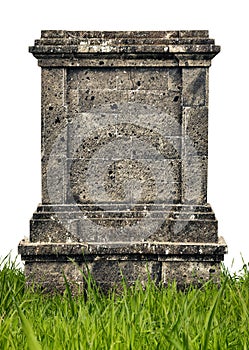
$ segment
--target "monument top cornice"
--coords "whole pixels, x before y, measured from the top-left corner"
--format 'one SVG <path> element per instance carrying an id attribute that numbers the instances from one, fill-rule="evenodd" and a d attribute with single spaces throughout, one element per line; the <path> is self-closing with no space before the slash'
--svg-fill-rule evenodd
<path id="1" fill-rule="evenodd" d="M 34 46 L 29 47 L 29 51 L 38 59 L 53 58 L 85 58 L 102 55 L 111 56 L 109 55 L 120 56 L 124 59 L 132 54 L 134 58 L 143 56 L 156 58 L 169 57 L 180 55 L 192 55 L 194 59 L 200 59 L 200 57 L 211 60 L 214 56 L 220 52 L 220 46 L 215 45 L 214 39 L 209 39 L 209 32 L 206 30 L 191 30 L 169 31 L 77 31 L 55 30 L 45 30 L 41 32 L 41 38 L 35 41 Z"/>

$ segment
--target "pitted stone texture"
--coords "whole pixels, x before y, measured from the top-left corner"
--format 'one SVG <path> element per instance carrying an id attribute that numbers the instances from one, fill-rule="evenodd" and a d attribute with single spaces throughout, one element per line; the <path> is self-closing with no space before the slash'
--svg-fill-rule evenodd
<path id="1" fill-rule="evenodd" d="M 107 293 L 112 289 L 121 290 L 123 285 L 131 286 L 140 281 L 144 286 L 147 283 L 149 278 L 157 283 L 159 282 L 161 271 L 161 263 L 148 261 L 149 262 L 133 261 L 101 260 L 97 259 L 96 261 L 86 263 L 74 264 L 71 262 L 52 262 L 48 263 L 38 262 L 27 263 L 25 266 L 26 284 L 33 286 L 40 287 L 43 291 L 51 293 L 62 293 L 66 290 L 64 276 L 65 276 L 70 287 L 72 294 L 76 295 L 83 292 L 87 287 L 87 280 L 92 280 L 97 287 L 101 289 L 102 292 Z"/>
<path id="2" fill-rule="evenodd" d="M 183 107 L 183 126 L 184 132 L 186 136 L 183 147 L 184 147 L 183 151 L 184 155 L 189 156 L 191 155 L 196 156 L 208 156 L 208 107 Z"/>
<path id="3" fill-rule="evenodd" d="M 169 262 L 162 262 L 162 281 L 166 286 L 172 283 L 172 281 L 176 281 L 178 286 L 183 287 L 189 286 L 190 284 L 198 286 L 202 285 L 208 281 L 212 280 L 214 283 L 218 283 L 220 281 L 220 277 L 221 271 L 219 262 L 201 261 L 184 261 L 184 263 L 181 261 L 173 261 Z"/>
<path id="4" fill-rule="evenodd" d="M 56 156 L 50 155 L 50 157 L 43 157 L 42 160 L 42 200 L 43 204 L 61 204 L 65 203 L 66 199 L 67 191 L 66 192 L 67 186 L 67 161 L 66 157 L 62 155 L 60 156 Z"/>
<path id="5" fill-rule="evenodd" d="M 72 89 L 79 89 L 83 90 L 86 85 L 91 90 L 100 90 L 104 89 L 117 90 L 168 90 L 169 69 L 165 68 L 160 68 L 148 70 L 147 68 L 125 68 L 127 69 L 109 68 L 105 69 L 101 68 L 75 69 L 69 70 L 68 77 L 68 81 Z M 170 74 L 172 81 L 173 74 Z"/>
<path id="6" fill-rule="evenodd" d="M 153 161 L 153 159 L 139 159 L 139 161 L 127 159 L 119 160 L 111 160 L 93 159 L 89 160 L 81 159 L 75 159 L 70 165 L 70 189 L 68 195 L 71 199 L 77 203 L 103 203 L 120 202 L 133 204 L 138 203 L 165 202 L 174 203 L 178 203 L 180 199 L 179 178 L 180 163 L 176 160 L 169 160 Z"/>
<path id="7" fill-rule="evenodd" d="M 57 57 L 51 58 L 43 58 L 39 59 L 38 64 L 42 67 L 65 67 L 72 68 L 87 67 L 104 68 L 102 67 L 110 68 L 119 67 L 123 68 L 132 67 L 163 67 L 161 68 L 169 67 L 173 67 L 192 66 L 198 64 L 198 66 L 210 66 L 210 60 L 204 61 L 195 61 L 191 63 L 189 60 L 185 60 L 184 64 L 180 64 L 178 53 L 176 57 L 170 55 L 169 57 L 160 59 L 156 58 L 155 55 L 144 55 L 137 60 L 134 60 L 134 57 L 117 57 L 114 62 L 112 57 L 108 57 L 108 55 L 100 57 L 74 57 L 70 59 L 68 58 Z"/>
<path id="8" fill-rule="evenodd" d="M 220 266 L 219 263 L 226 250 L 225 242 L 221 239 L 217 244 L 175 244 L 171 243 L 161 244 L 142 243 L 126 245 L 119 247 L 112 244 L 100 245 L 92 244 L 44 244 L 21 242 L 19 249 L 20 253 L 24 256 L 26 261 L 25 268 L 25 273 L 27 277 L 28 283 L 38 285 L 47 291 L 51 292 L 56 291 L 62 292 L 66 289 L 63 274 L 65 275 L 74 294 L 81 292 L 84 288 L 90 272 L 91 277 L 104 292 L 108 292 L 111 288 L 119 288 L 124 281 L 128 286 L 133 284 L 138 280 L 144 284 L 146 283 L 149 277 L 157 283 L 162 282 L 166 285 L 176 280 L 178 287 L 185 287 L 191 284 L 195 284 L 199 286 L 211 278 L 215 282 L 219 281 Z M 74 263 L 68 261 L 68 259 L 74 260 Z"/>
<path id="9" fill-rule="evenodd" d="M 206 203 L 207 199 L 207 156 L 194 156 L 188 157 L 182 159 L 182 203 L 189 203 L 202 204 Z"/>
<path id="10" fill-rule="evenodd" d="M 50 58 L 58 59 L 63 58 L 70 58 L 76 60 L 75 64 L 77 65 L 77 58 L 96 56 L 102 63 L 103 56 L 122 56 L 126 58 L 132 57 L 132 59 L 147 56 L 162 59 L 173 54 L 179 54 L 186 55 L 190 53 L 194 60 L 204 58 L 209 61 L 220 51 L 220 48 L 214 44 L 214 40 L 208 38 L 208 31 L 194 31 L 140 32 L 136 31 L 126 32 L 85 32 L 79 31 L 75 32 L 65 31 L 44 31 L 40 40 L 35 40 L 35 46 L 29 48 L 31 53 L 39 59 Z"/>
<path id="11" fill-rule="evenodd" d="M 181 77 L 180 72 L 175 70 L 171 73 L 169 68 L 161 69 L 161 72 L 157 70 L 141 68 L 111 69 L 107 68 L 97 69 L 92 69 L 70 69 L 68 73 L 68 91 L 67 95 L 69 108 L 72 113 L 95 113 L 99 115 L 102 113 L 107 113 L 118 114 L 123 121 L 127 118 L 135 124 L 140 123 L 140 119 L 145 113 L 150 120 L 153 128 L 159 126 L 159 130 L 166 129 L 168 135 L 180 135 L 181 111 L 180 103 Z M 144 82 L 140 81 L 144 74 Z M 153 86 L 150 80 L 155 82 Z"/>
<path id="12" fill-rule="evenodd" d="M 217 243 L 217 221 L 213 212 L 209 205 L 199 206 L 167 204 L 134 204 L 130 203 L 122 204 L 114 203 L 110 204 L 98 202 L 94 204 L 74 204 L 65 206 L 40 206 L 34 214 L 31 223 L 31 242 L 54 242 L 58 243 L 62 241 L 67 242 L 97 242 L 101 243 L 110 242 L 116 242 L 116 244 L 144 241 L 153 242 L 210 242 Z"/>
<path id="13" fill-rule="evenodd" d="M 95 114 L 83 114 L 69 125 L 69 152 L 70 158 L 76 157 L 90 159 L 90 158 L 109 159 L 141 159 L 145 158 L 170 159 L 181 158 L 181 145 L 182 141 L 181 137 L 168 136 L 164 136 L 160 129 L 164 122 L 153 124 L 153 117 L 146 126 L 143 116 L 132 122 L 128 116 L 112 116 L 108 114 L 102 114 L 99 116 Z M 108 148 L 108 152 L 104 151 Z"/>
<path id="14" fill-rule="evenodd" d="M 90 270 L 99 286 L 105 290 L 121 283 L 123 275 L 130 285 L 138 278 L 145 284 L 149 273 L 151 278 L 166 284 L 174 279 L 181 285 L 208 279 L 215 275 L 226 251 L 225 244 L 218 239 L 218 227 L 216 218 L 207 202 L 208 124 L 208 70 L 212 58 L 221 50 L 208 35 L 208 31 L 95 32 L 58 30 L 60 31 L 43 31 L 41 37 L 29 51 L 38 59 L 38 64 L 42 68 L 42 203 L 32 217 L 30 224 L 30 242 L 22 242 L 18 248 L 26 264 L 26 275 L 46 288 L 63 290 L 64 280 L 62 270 L 66 270 L 67 280 L 77 288 L 84 288 L 83 278 L 67 260 L 72 258 L 84 272 L 88 271 L 83 263 L 88 262 Z"/>
<path id="15" fill-rule="evenodd" d="M 62 242 L 60 241 L 66 242 L 79 241 L 78 234 L 78 220 L 72 220 L 68 219 L 62 220 L 56 215 L 52 215 L 47 219 L 40 219 L 42 220 L 36 219 L 30 221 L 30 238 L 32 242 Z"/>
<path id="16" fill-rule="evenodd" d="M 207 68 L 183 68 L 182 71 L 182 75 L 183 87 L 182 85 L 183 93 L 183 106 L 206 106 L 208 103 L 208 72 Z"/>
<path id="17" fill-rule="evenodd" d="M 39 288 L 43 291 L 47 293 L 63 293 L 65 290 L 65 276 L 70 288 L 72 294 L 75 295 L 83 292 L 86 285 L 80 266 L 67 261 L 62 262 L 58 261 L 44 262 L 46 261 L 40 262 L 42 261 L 34 262 L 25 262 L 25 271 L 26 281 L 27 285 L 34 286 Z"/>
<path id="18" fill-rule="evenodd" d="M 218 226 L 216 220 L 206 220 L 206 218 L 200 219 L 191 219 L 195 214 L 190 214 L 188 219 L 179 219 L 173 220 L 170 218 L 165 220 L 163 224 L 158 231 L 154 233 L 152 237 L 149 238 L 149 240 L 157 241 L 182 242 L 217 242 L 217 236 Z"/>
<path id="19" fill-rule="evenodd" d="M 127 255 L 127 261 L 123 261 L 103 259 L 99 259 L 93 262 L 89 262 L 87 266 L 91 275 L 96 283 L 102 290 L 106 292 L 112 288 L 119 287 L 119 289 L 123 282 L 130 286 L 134 284 L 139 281 L 144 285 L 145 285 L 149 278 L 154 281 L 158 283 L 160 279 L 161 271 L 161 263 L 156 261 L 131 261 Z"/>
<path id="20" fill-rule="evenodd" d="M 147 262 L 121 261 L 111 261 L 105 260 L 81 265 L 77 267 L 70 262 L 34 262 L 25 264 L 26 285 L 34 286 L 40 288 L 47 293 L 63 293 L 66 289 L 65 280 L 63 276 L 65 275 L 71 291 L 73 295 L 84 292 L 87 288 L 88 271 L 90 270 L 92 281 L 102 292 L 107 293 L 114 289 L 121 292 L 125 283 L 129 287 L 140 281 L 145 286 L 149 278 L 157 283 L 162 282 L 166 287 L 174 281 L 177 283 L 178 288 L 185 288 L 190 285 L 194 285 L 199 287 L 211 280 L 215 283 L 219 283 L 220 279 L 220 262 L 175 262 L 171 261 L 165 262 L 155 262 L 151 261 Z"/>
<path id="21" fill-rule="evenodd" d="M 220 261 L 221 256 L 227 251 L 227 248 L 223 238 L 219 237 L 218 243 L 192 243 L 194 242 L 185 243 L 181 242 L 177 243 L 173 242 L 150 242 L 146 241 L 142 242 L 129 242 L 117 244 L 117 242 L 111 242 L 101 243 L 95 242 L 89 243 L 85 242 L 85 243 L 72 242 L 67 244 L 61 243 L 50 243 L 46 242 L 36 243 L 29 242 L 26 240 L 21 241 L 19 247 L 19 252 L 28 259 L 26 261 L 46 261 L 46 256 L 49 257 L 49 261 L 58 255 L 58 261 L 67 261 L 69 257 L 74 257 L 75 261 L 80 261 L 84 258 L 84 261 L 90 261 L 98 256 L 103 258 L 106 257 L 113 258 L 121 261 L 126 260 L 129 253 L 133 259 L 130 260 L 146 260 L 146 256 L 152 256 L 159 261 L 185 261 L 189 256 L 196 257 L 196 261 Z"/>
<path id="22" fill-rule="evenodd" d="M 110 145 L 113 144 L 113 161 L 126 158 L 133 161 L 135 169 L 138 160 L 141 164 L 140 168 L 146 166 L 149 160 L 173 159 L 180 158 L 181 148 L 181 109 L 180 102 L 181 76 L 179 71 L 175 70 L 171 73 L 168 68 L 152 70 L 144 68 L 129 68 L 125 71 L 121 69 L 69 69 L 66 80 L 68 84 L 66 96 L 68 108 L 67 122 L 63 129 L 54 141 L 50 157 L 56 157 L 58 153 L 66 154 L 61 148 L 61 140 L 68 140 L 67 157 L 79 157 L 84 159 L 99 158 L 99 163 L 111 155 L 112 151 Z M 46 162 L 43 162 L 43 203 L 59 203 L 73 201 L 70 192 L 76 197 L 74 184 L 72 192 L 70 186 L 71 168 L 64 169 L 64 175 L 61 181 L 61 199 L 56 192 L 57 185 L 52 184 L 52 190 L 48 188 L 47 171 Z M 179 202 L 180 200 L 179 172 L 176 180 L 169 180 L 167 175 L 169 168 L 166 164 L 166 168 L 160 172 L 166 175 L 164 180 L 161 176 L 156 193 L 162 201 L 165 197 L 167 202 Z M 154 196 L 153 184 L 148 183 L 148 193 L 139 200 L 143 202 L 153 200 Z M 134 197 L 141 186 L 131 184 L 130 198 Z M 50 168 L 54 173 L 61 172 L 61 167 L 54 168 L 50 160 Z M 85 195 L 84 185 L 79 191 L 87 202 L 91 200 Z M 51 133 L 51 128 L 44 123 L 44 129 Z M 108 153 L 103 151 L 109 143 Z M 135 92 L 134 81 L 138 82 Z M 156 171 L 152 176 L 158 176 Z M 98 185 L 94 191 L 98 192 Z M 148 90 L 151 85 L 153 90 Z M 169 93 L 164 92 L 169 88 Z"/>
<path id="23" fill-rule="evenodd" d="M 55 142 L 57 145 L 57 156 L 61 156 L 61 153 L 65 154 L 67 145 L 67 140 L 66 135 L 64 132 L 67 123 L 66 118 L 66 112 L 64 96 L 66 70 L 61 68 L 55 68 L 51 69 L 44 68 L 42 71 L 42 82 L 41 86 L 42 108 L 42 152 L 46 158 L 48 157 L 53 149 Z M 60 136 L 60 140 L 56 139 Z"/>

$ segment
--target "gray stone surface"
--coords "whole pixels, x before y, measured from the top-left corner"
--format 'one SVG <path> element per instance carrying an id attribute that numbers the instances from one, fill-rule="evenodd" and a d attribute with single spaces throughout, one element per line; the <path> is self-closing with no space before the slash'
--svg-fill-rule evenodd
<path id="1" fill-rule="evenodd" d="M 216 243 L 172 243 L 168 242 L 160 243 L 142 243 L 138 242 L 131 244 L 124 244 L 118 245 L 114 244 L 78 243 L 29 243 L 23 240 L 19 246 L 19 250 L 26 262 L 25 269 L 28 283 L 32 284 L 34 280 L 39 284 L 41 284 L 45 290 L 51 292 L 56 290 L 61 292 L 64 288 L 64 284 L 63 271 L 71 285 L 72 291 L 76 293 L 80 288 L 84 289 L 85 281 L 89 272 L 98 285 L 105 291 L 118 286 L 125 280 L 130 285 L 134 284 L 136 280 L 140 280 L 144 284 L 148 279 L 149 275 L 156 283 L 161 282 L 167 285 L 173 281 L 177 282 L 180 288 L 187 286 L 191 283 L 201 285 L 212 278 L 214 282 L 219 282 L 220 268 L 220 261 L 226 252 L 226 244 L 222 238 Z M 74 258 L 74 263 L 68 260 Z"/>
<path id="2" fill-rule="evenodd" d="M 119 244 L 121 242 L 129 244 L 139 240 L 147 242 L 207 242 L 218 243 L 217 228 L 217 220 L 209 205 L 199 206 L 167 204 L 158 204 L 156 208 L 152 205 L 137 204 L 131 208 L 129 203 L 122 205 L 117 203 L 108 206 L 101 203 L 96 203 L 92 206 L 85 201 L 85 204 L 44 207 L 38 207 L 31 221 L 30 233 L 32 242 L 52 242 L 57 243 L 62 242 L 96 242 L 103 243 L 110 242 Z"/>
<path id="3" fill-rule="evenodd" d="M 207 68 L 196 68 L 190 67 L 192 68 L 186 68 L 182 69 L 182 79 L 183 83 L 182 90 L 182 94 L 183 106 L 187 107 L 188 106 L 203 106 L 207 105 L 208 101 L 207 96 L 208 92 L 207 81 L 208 75 Z"/>
<path id="4" fill-rule="evenodd" d="M 208 133 L 208 71 L 212 58 L 221 50 L 208 35 L 208 31 L 190 31 L 108 32 L 66 31 L 42 31 L 41 37 L 30 50 L 42 68 L 42 97 L 41 120 L 42 150 L 42 200 L 30 222 L 30 240 L 21 242 L 18 250 L 26 263 L 25 272 L 30 283 L 34 281 L 41 284 L 48 291 L 64 289 L 63 269 L 74 290 L 84 287 L 84 279 L 79 270 L 90 271 L 98 284 L 105 290 L 121 283 L 122 275 L 129 285 L 139 279 L 145 284 L 149 275 L 157 282 L 161 281 L 166 285 L 174 279 L 182 286 L 192 282 L 198 284 L 212 278 L 217 282 L 219 278 L 219 264 L 226 252 L 226 243 L 218 238 L 218 223 L 207 199 Z M 77 265 L 70 263 L 67 258 L 75 260 Z"/>

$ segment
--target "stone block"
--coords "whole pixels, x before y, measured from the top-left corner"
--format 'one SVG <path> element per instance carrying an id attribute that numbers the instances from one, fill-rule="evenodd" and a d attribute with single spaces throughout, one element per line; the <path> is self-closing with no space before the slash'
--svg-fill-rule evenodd
<path id="1" fill-rule="evenodd" d="M 196 156 L 208 156 L 208 107 L 183 107 L 183 127 L 185 136 L 184 143 L 184 153 L 186 157 L 191 155 Z"/>
<path id="2" fill-rule="evenodd" d="M 68 110 L 71 112 L 69 118 L 68 116 L 69 121 L 73 118 L 71 117 L 77 114 L 80 113 L 81 109 L 80 103 L 79 100 L 79 90 L 77 89 L 70 88 L 70 86 L 69 84 L 66 93 L 66 101 Z"/>
<path id="3" fill-rule="evenodd" d="M 104 152 L 106 145 L 110 144 L 116 140 L 117 129 L 116 122 L 116 115 L 108 113 L 84 113 L 73 116 L 73 117 L 68 126 L 68 157 L 71 158 L 77 157 L 82 158 L 91 158 L 98 155 L 98 152 Z M 97 157 L 104 158 L 108 157 L 106 154 L 104 156 L 100 155 Z"/>
<path id="4" fill-rule="evenodd" d="M 66 114 L 64 97 L 65 79 L 66 71 L 62 68 L 57 68 L 53 69 L 47 68 L 42 71 L 41 88 L 42 108 L 41 106 L 42 128 L 42 152 L 47 158 L 53 150 L 54 153 L 55 146 L 57 150 L 57 155 L 59 155 L 66 152 L 67 136 L 66 129 L 67 125 L 66 118 Z"/>
<path id="5" fill-rule="evenodd" d="M 172 68 L 168 69 L 168 90 L 171 91 L 177 92 L 181 92 L 182 88 L 182 73 L 181 68 L 180 70 L 178 66 L 177 68 Z"/>
<path id="6" fill-rule="evenodd" d="M 182 218 L 173 219 L 169 217 L 165 220 L 160 228 L 150 239 L 154 238 L 152 239 L 155 241 L 181 242 L 203 242 L 207 243 L 210 242 L 217 243 L 217 238 L 218 226 L 216 220 L 198 219 L 180 219 Z"/>
<path id="7" fill-rule="evenodd" d="M 173 142 L 174 146 L 179 153 L 180 142 L 179 138 L 181 137 L 181 126 L 178 121 L 169 114 L 165 113 L 157 112 L 155 109 L 150 112 L 146 109 L 143 113 L 138 114 L 137 112 L 132 113 L 132 106 L 135 110 L 136 107 L 140 108 L 140 104 L 138 107 L 136 104 L 128 103 L 129 110 L 127 114 L 120 113 L 116 115 L 117 121 L 117 137 L 124 136 L 133 136 L 138 138 L 143 139 L 147 138 L 147 141 L 150 142 L 156 138 L 157 142 L 164 143 L 171 141 Z"/>
<path id="8" fill-rule="evenodd" d="M 187 107 L 188 106 L 206 106 L 208 102 L 207 93 L 208 95 L 207 78 L 207 68 L 188 68 L 182 68 L 182 96 L 183 106 Z"/>
<path id="9" fill-rule="evenodd" d="M 139 160 L 130 159 L 116 160 L 97 159 L 74 159 L 70 165 L 70 172 L 69 196 L 73 197 L 77 203 L 92 202 L 96 203 L 103 202 L 127 202 L 127 203 L 163 201 L 168 202 L 180 202 L 180 183 L 175 181 L 180 180 L 180 163 L 176 160 L 168 160 L 156 161 L 152 159 L 154 158 Z"/>
<path id="10" fill-rule="evenodd" d="M 50 216 L 50 218 L 46 220 L 44 219 L 41 220 L 37 219 L 32 219 L 30 222 L 30 238 L 32 242 L 59 242 L 63 241 L 66 243 L 71 242 L 75 242 L 79 241 L 78 236 L 78 229 L 77 224 L 78 224 L 77 220 L 62 220 L 58 218 L 56 214 Z"/>
<path id="11" fill-rule="evenodd" d="M 44 68 L 42 71 L 41 89 L 42 99 L 42 106 L 45 107 L 52 105 L 50 106 L 56 105 L 54 106 L 62 105 L 64 98 L 63 92 L 65 85 L 65 80 L 66 70 L 63 68 Z"/>
<path id="12" fill-rule="evenodd" d="M 88 89 L 93 91 L 98 90 L 102 91 L 105 90 L 117 90 L 117 77 L 118 71 L 114 68 L 89 68 L 87 69 L 82 69 L 70 70 L 72 80 L 77 82 L 79 89 L 83 91 Z"/>
<path id="13" fill-rule="evenodd" d="M 149 70 L 146 68 L 139 68 L 141 67 L 133 68 L 128 68 L 128 67 L 124 70 L 116 70 L 117 76 L 117 89 L 120 90 L 163 90 L 167 91 L 168 85 L 168 68 L 153 68 Z"/>
<path id="14" fill-rule="evenodd" d="M 198 37 L 208 39 L 209 34 L 207 30 L 180 30 L 179 33 L 179 38 L 189 38 Z"/>
<path id="15" fill-rule="evenodd" d="M 64 107 L 48 107 L 48 109 L 44 112 L 43 117 L 42 123 L 44 127 L 42 133 L 42 152 L 44 156 L 48 157 L 52 154 L 54 156 L 58 156 L 65 155 L 67 151 L 67 123 L 65 109 Z"/>
<path id="16" fill-rule="evenodd" d="M 65 203 L 67 190 L 67 164 L 65 156 L 57 157 L 52 155 L 49 157 L 43 157 L 42 160 L 42 200 L 43 204 L 61 204 Z"/>
<path id="17" fill-rule="evenodd" d="M 127 95 L 127 91 L 111 90 L 96 90 L 90 89 L 87 87 L 83 89 L 79 89 L 79 111 L 82 113 L 88 113 L 90 112 L 99 114 L 104 113 L 111 113 L 116 114 L 121 112 L 126 109 L 128 99 Z"/>
<path id="18" fill-rule="evenodd" d="M 220 264 L 216 262 L 196 261 L 184 261 L 184 263 L 177 261 L 172 261 L 168 262 L 162 262 L 162 283 L 166 286 L 172 283 L 172 281 L 176 281 L 178 286 L 184 288 L 190 284 L 200 286 L 207 282 L 211 280 L 216 284 L 220 279 L 220 275 L 221 271 L 220 268 Z"/>
<path id="19" fill-rule="evenodd" d="M 152 159 L 155 161 L 161 161 L 171 159 L 179 159 L 181 156 L 181 138 L 175 137 L 163 137 L 162 135 L 158 134 L 152 130 L 144 129 L 140 127 L 139 132 L 135 131 L 132 140 L 132 151 L 131 155 L 132 159 L 140 160 L 143 159 Z M 137 129 L 136 127 L 132 129 Z"/>
<path id="20" fill-rule="evenodd" d="M 193 157 L 187 157 L 182 159 L 182 203 L 189 203 L 202 204 L 206 203 L 207 199 L 207 156 L 195 156 Z"/>
<path id="21" fill-rule="evenodd" d="M 33 286 L 35 280 L 35 286 L 41 288 L 43 292 L 50 293 L 56 293 L 65 291 L 65 282 L 64 275 L 68 283 L 71 291 L 73 295 L 83 292 L 85 284 L 86 284 L 82 273 L 79 267 L 71 262 L 67 261 L 65 262 L 57 261 L 50 262 L 49 264 L 46 262 L 39 261 L 35 262 L 26 262 L 24 271 L 26 278 L 26 283 L 31 286 Z"/>
<path id="22" fill-rule="evenodd" d="M 158 283 L 160 278 L 161 269 L 160 263 L 151 261 L 146 262 L 136 261 L 111 261 L 101 260 L 86 264 L 88 265 L 89 271 L 99 287 L 105 292 L 106 292 L 112 288 L 118 287 L 119 290 L 123 283 L 130 285 L 128 286 L 135 285 L 139 280 L 144 286 L 147 281 L 148 283 L 148 278 Z"/>
<path id="23" fill-rule="evenodd" d="M 143 105 L 149 108 L 155 108 L 159 112 L 164 112 L 179 120 L 181 113 L 181 101 L 180 94 L 176 92 L 168 92 L 165 90 L 155 90 L 157 91 L 145 90 L 128 90 L 128 102 L 131 102 Z"/>

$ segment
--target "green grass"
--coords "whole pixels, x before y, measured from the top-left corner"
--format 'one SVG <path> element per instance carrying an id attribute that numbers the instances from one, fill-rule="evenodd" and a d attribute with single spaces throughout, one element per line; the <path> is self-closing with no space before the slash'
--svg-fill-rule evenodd
<path id="1" fill-rule="evenodd" d="M 70 350 L 89 349 L 151 349 L 213 349 L 249 349 L 249 268 L 245 265 L 239 275 L 230 276 L 226 270 L 222 275 L 220 288 L 209 282 L 199 289 L 191 287 L 184 292 L 177 290 L 175 283 L 166 288 L 156 286 L 150 281 L 144 290 L 139 283 L 131 288 L 124 287 L 123 294 L 113 292 L 106 296 L 102 295 L 89 283 L 87 298 L 83 296 L 72 297 L 67 281 L 65 280 L 66 289 L 64 295 L 45 295 L 35 290 L 25 288 L 25 279 L 22 271 L 7 258 L 1 263 L 0 270 L 0 350 L 15 349 L 21 350 L 26 349 L 51 349 L 55 350 L 66 349 Z"/>

